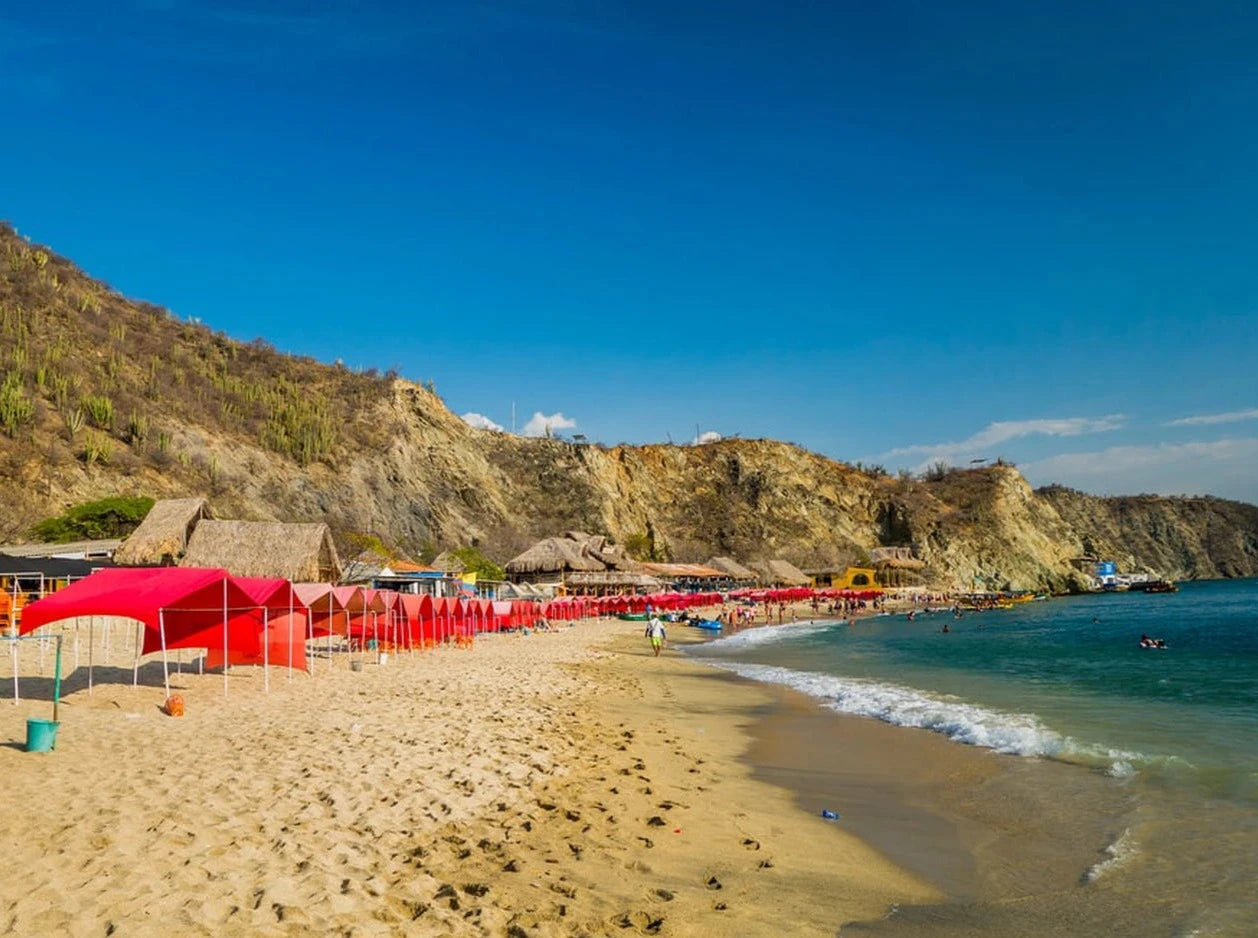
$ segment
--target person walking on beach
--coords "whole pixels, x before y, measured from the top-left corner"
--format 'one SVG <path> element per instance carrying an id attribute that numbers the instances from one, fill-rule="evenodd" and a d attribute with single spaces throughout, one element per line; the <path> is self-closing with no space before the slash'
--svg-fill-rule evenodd
<path id="1" fill-rule="evenodd" d="M 654 653 L 657 658 L 666 639 L 666 632 L 662 623 L 657 616 L 653 616 L 649 622 L 645 634 L 650 640 Z"/>

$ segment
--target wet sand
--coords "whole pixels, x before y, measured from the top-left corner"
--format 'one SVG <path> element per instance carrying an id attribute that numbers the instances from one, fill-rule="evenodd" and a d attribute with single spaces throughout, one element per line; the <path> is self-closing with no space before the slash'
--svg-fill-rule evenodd
<path id="1" fill-rule="evenodd" d="M 786 687 L 765 686 L 770 701 L 751 728 L 753 741 L 744 757 L 757 777 L 792 790 L 802 813 L 815 814 L 826 808 L 842 815 L 837 822 L 901 867 L 942 889 L 945 901 L 898 905 L 892 915 L 849 925 L 842 932 L 905 938 L 959 938 L 963 936 L 1038 936 L 1178 934 L 1168 922 L 1184 918 L 1181 895 L 1159 895 L 1140 888 L 1138 876 L 1094 877 L 1095 867 L 1115 857 L 1108 849 L 1139 823 L 1135 794 L 1124 782 L 1076 765 L 1005 755 L 952 742 L 937 734 L 827 711 L 814 700 Z"/>
<path id="2" fill-rule="evenodd" d="M 314 661 L 312 676 L 273 670 L 268 695 L 259 668 L 233 669 L 226 698 L 221 675 L 184 672 L 173 680 L 189 709 L 181 720 L 163 715 L 160 664 L 147 663 L 134 690 L 122 631 L 114 633 L 113 665 L 99 667 L 89 696 L 83 667 L 68 677 L 57 750 L 46 755 L 20 751 L 26 717 L 49 716 L 50 683 L 24 648 L 22 703 L 0 702 L 0 762 L 10 806 L 0 817 L 11 872 L 0 886 L 7 932 L 25 935 L 548 935 L 833 935 L 848 922 L 877 919 L 894 904 L 939 902 L 943 892 L 896 865 L 842 826 L 803 810 L 791 792 L 754 776 L 744 761 L 750 729 L 774 704 L 770 692 L 668 653 L 653 659 L 636 623 L 588 622 L 556 633 L 482 638 L 472 650 L 441 649 L 351 671 L 345 658 Z"/>

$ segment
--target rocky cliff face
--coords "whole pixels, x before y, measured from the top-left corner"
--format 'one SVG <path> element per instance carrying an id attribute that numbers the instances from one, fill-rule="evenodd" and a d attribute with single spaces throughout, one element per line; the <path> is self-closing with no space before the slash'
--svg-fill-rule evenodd
<path id="1" fill-rule="evenodd" d="M 1258 506 L 1212 498 L 1173 498 L 1146 495 L 1103 498 L 1060 487 L 1048 487 L 1037 492 L 1077 534 L 1085 552 L 1116 560 L 1122 570 L 1147 570 L 1175 579 L 1258 576 Z"/>
<path id="2" fill-rule="evenodd" d="M 1257 573 L 1258 508 L 1210 499 L 1101 499 L 1057 489 L 1035 494 L 1015 469 L 999 466 L 953 473 L 932 482 L 878 476 L 774 440 L 737 440 L 694 446 L 605 447 L 474 430 L 447 409 L 434 392 L 401 380 L 283 356 L 260 342 L 243 344 L 144 304 L 132 303 L 55 255 L 28 244 L 0 225 L 0 451 L 0 540 L 19 539 L 30 524 L 77 502 L 116 494 L 207 495 L 221 516 L 282 520 L 326 520 L 338 535 L 371 529 L 404 549 L 475 544 L 504 561 L 540 537 L 572 529 L 649 542 L 658 556 L 698 561 L 719 553 L 749 560 L 780 556 L 806 567 L 858 563 L 877 546 L 914 544 L 932 582 L 947 586 L 1064 589 L 1077 582 L 1068 560 L 1090 548 L 1132 569 L 1151 569 L 1169 576 L 1237 576 Z"/>

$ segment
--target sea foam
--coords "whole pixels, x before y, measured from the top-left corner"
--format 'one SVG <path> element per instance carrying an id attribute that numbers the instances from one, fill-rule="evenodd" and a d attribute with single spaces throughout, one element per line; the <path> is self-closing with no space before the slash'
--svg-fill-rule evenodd
<path id="1" fill-rule="evenodd" d="M 839 712 L 872 717 L 896 725 L 926 729 L 943 734 L 955 741 L 1017 755 L 1061 756 L 1066 747 L 1066 739 L 1043 725 L 1034 715 L 1005 712 L 968 703 L 955 697 L 933 695 L 913 688 L 894 684 L 793 670 L 775 666 L 711 659 L 712 665 L 754 680 L 785 685 L 818 699 L 826 706 Z"/>
<path id="2" fill-rule="evenodd" d="M 1107 846 L 1104 850 L 1106 858 L 1093 865 L 1084 873 L 1082 880 L 1086 883 L 1091 883 L 1110 873 L 1131 859 L 1137 852 L 1137 845 L 1128 828 L 1117 840 Z"/>
<path id="3" fill-rule="evenodd" d="M 809 620 L 803 622 L 779 625 L 768 625 L 745 629 L 693 648 L 690 653 L 700 657 L 745 651 L 746 649 L 816 634 L 837 627 L 835 622 L 817 622 Z"/>

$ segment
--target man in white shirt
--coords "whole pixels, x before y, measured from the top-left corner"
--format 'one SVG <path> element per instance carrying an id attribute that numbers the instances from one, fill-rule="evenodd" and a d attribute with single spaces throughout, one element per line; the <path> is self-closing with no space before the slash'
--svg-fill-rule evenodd
<path id="1" fill-rule="evenodd" d="M 652 616 L 647 627 L 645 635 L 649 638 L 656 657 L 658 657 L 662 647 L 666 639 L 666 632 L 660 619 L 656 616 Z"/>

